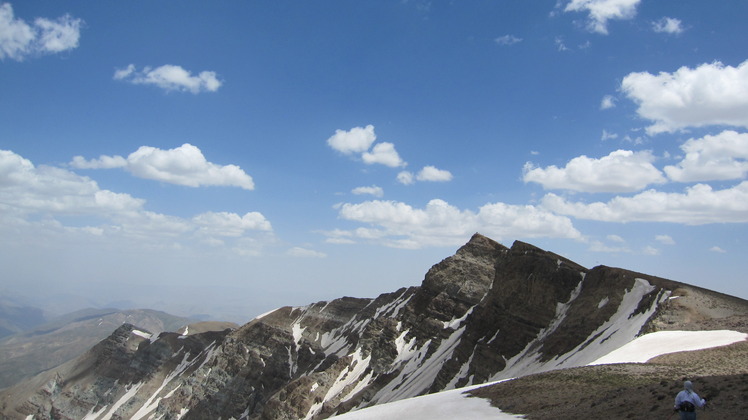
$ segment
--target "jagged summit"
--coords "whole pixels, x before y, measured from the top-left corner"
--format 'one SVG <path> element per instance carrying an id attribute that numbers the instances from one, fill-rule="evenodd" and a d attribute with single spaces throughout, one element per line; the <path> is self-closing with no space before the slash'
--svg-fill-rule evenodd
<path id="1" fill-rule="evenodd" d="M 106 359 L 90 355 L 37 379 L 39 386 L 11 388 L 0 394 L 4 415 L 13 418 L 47 419 L 59 414 L 71 418 L 154 418 L 321 419 L 342 412 L 432 392 L 555 369 L 585 365 L 632 340 L 643 331 L 688 327 L 716 329 L 728 325 L 748 331 L 745 321 L 748 302 L 668 280 L 604 266 L 587 269 L 563 257 L 517 240 L 510 249 L 477 233 L 453 255 L 430 268 L 420 286 L 405 288 L 370 299 L 347 297 L 300 307 L 285 307 L 258 318 L 237 329 L 183 336 L 172 332 L 146 339 L 130 332 L 121 346 L 125 331 L 121 329 L 100 345 L 111 349 Z M 105 372 L 87 367 L 107 364 Z"/>

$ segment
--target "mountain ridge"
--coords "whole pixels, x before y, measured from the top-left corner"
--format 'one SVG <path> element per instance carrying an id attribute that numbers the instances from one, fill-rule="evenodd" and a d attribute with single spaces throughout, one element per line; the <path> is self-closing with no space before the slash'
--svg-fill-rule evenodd
<path id="1" fill-rule="evenodd" d="M 719 326 L 729 322 L 743 328 L 748 301 L 706 291 L 682 283 L 604 265 L 588 269 L 568 259 L 520 241 L 506 247 L 478 233 L 451 256 L 434 265 L 426 274 L 421 286 L 408 287 L 370 299 L 347 297 L 300 307 L 283 307 L 257 318 L 236 329 L 185 336 L 170 332 L 153 337 L 131 326 L 120 330 L 111 347 L 117 350 L 108 371 L 86 368 L 86 363 L 104 363 L 92 354 L 44 377 L 35 378 L 38 385 L 1 392 L 2 412 L 10 418 L 32 415 L 38 419 L 52 418 L 50 412 L 74 418 L 101 419 L 116 415 L 131 418 L 173 418 L 320 419 L 351 410 L 425 394 L 495 380 L 584 365 L 632 340 L 643 331 L 673 329 L 682 325 Z M 144 374 L 118 377 L 116 372 L 136 366 Z M 690 304 L 696 297 L 712 302 L 706 309 Z"/>

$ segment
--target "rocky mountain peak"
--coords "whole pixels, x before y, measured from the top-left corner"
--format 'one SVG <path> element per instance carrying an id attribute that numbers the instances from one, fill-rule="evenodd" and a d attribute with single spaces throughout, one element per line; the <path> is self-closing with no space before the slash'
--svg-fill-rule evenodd
<path id="1" fill-rule="evenodd" d="M 140 337 L 133 326 L 123 326 L 77 362 L 48 373 L 47 383 L 55 383 L 55 393 L 27 385 L 0 393 L 1 414 L 13 419 L 33 415 L 35 419 L 65 418 L 152 418 L 321 419 L 342 412 L 432 392 L 555 369 L 585 365 L 628 342 L 645 329 L 663 329 L 693 317 L 693 307 L 669 301 L 674 290 L 694 301 L 708 295 L 710 306 L 728 305 L 745 314 L 748 302 L 731 300 L 684 284 L 619 269 L 600 266 L 590 270 L 560 256 L 517 240 L 510 249 L 478 233 L 454 254 L 430 268 L 420 287 L 405 288 L 370 299 L 346 297 L 301 307 L 284 307 L 258 318 L 235 330 L 189 334 L 163 333 L 157 339 Z M 714 315 L 701 311 L 699 317 L 711 317 L 714 326 L 721 325 Z"/>

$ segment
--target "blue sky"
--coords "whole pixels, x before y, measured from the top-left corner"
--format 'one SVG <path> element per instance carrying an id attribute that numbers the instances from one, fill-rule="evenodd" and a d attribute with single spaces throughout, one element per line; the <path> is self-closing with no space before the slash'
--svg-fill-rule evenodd
<path id="1" fill-rule="evenodd" d="M 499 1 L 392 1 L 254 2 L 83 2 L 27 1 L 0 4 L 0 258 L 3 293 L 64 310 L 82 306 L 116 304 L 242 320 L 281 305 L 300 305 L 342 296 L 368 297 L 420 283 L 427 270 L 479 232 L 509 246 L 516 240 L 529 242 L 591 267 L 600 264 L 623 267 L 748 298 L 745 256 L 748 252 L 748 36 L 744 30 L 748 7 L 745 1 L 627 0 Z"/>

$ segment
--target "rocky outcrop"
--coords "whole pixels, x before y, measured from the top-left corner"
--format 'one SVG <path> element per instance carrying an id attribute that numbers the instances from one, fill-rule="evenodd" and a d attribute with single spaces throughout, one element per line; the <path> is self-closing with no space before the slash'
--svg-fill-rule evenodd
<path id="1" fill-rule="evenodd" d="M 36 383 L 10 389 L 0 395 L 3 413 L 10 418 L 119 418 L 200 419 L 209 418 L 262 419 L 319 419 L 350 410 L 447 389 L 560 368 L 584 365 L 630 341 L 642 331 L 680 327 L 698 318 L 703 326 L 717 326 L 748 310 L 748 302 L 651 276 L 603 266 L 589 270 L 565 258 L 518 241 L 509 249 L 477 233 L 464 247 L 429 270 L 420 287 L 406 288 L 371 299 L 343 298 L 302 307 L 283 307 L 236 329 L 183 335 L 165 332 L 156 338 L 125 325 L 79 360 L 37 379 Z M 695 309 L 686 302 L 697 297 L 713 299 L 710 310 Z"/>

